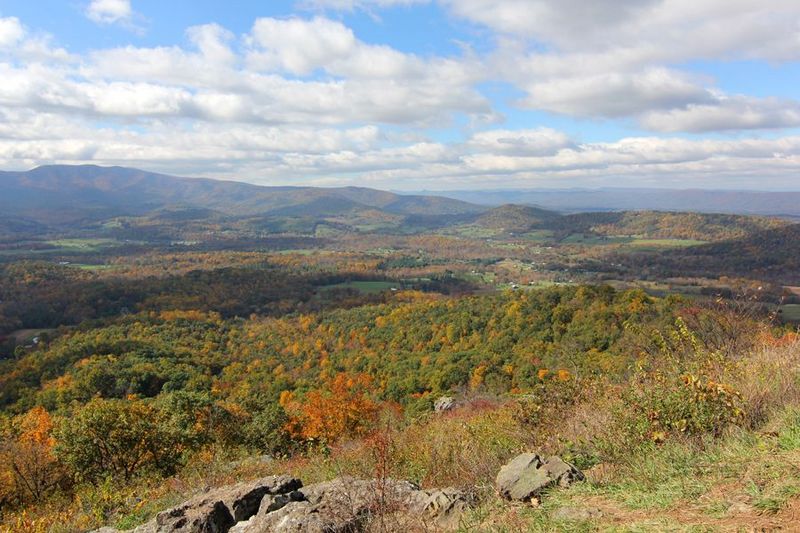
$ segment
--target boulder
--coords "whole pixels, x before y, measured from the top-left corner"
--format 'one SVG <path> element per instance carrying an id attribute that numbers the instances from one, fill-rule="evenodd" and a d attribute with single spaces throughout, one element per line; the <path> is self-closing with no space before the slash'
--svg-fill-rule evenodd
<path id="1" fill-rule="evenodd" d="M 407 529 L 416 530 L 432 526 L 449 529 L 457 526 L 460 514 L 470 503 L 469 498 L 462 492 L 452 488 L 426 491 L 420 489 L 411 482 L 392 480 L 366 480 L 343 477 L 326 482 L 310 485 L 298 491 L 304 499 L 291 502 L 274 511 L 262 510 L 250 520 L 236 524 L 229 532 L 234 533 L 298 532 L 319 533 L 352 532 L 365 530 L 370 520 L 381 517 L 396 525 L 407 524 Z"/>
<path id="2" fill-rule="evenodd" d="M 554 486 L 567 487 L 574 482 L 584 480 L 584 475 L 572 465 L 555 456 L 544 460 L 539 455 L 532 453 L 522 453 L 501 468 L 496 479 L 496 486 L 501 496 L 509 500 L 526 501 L 536 498 L 545 490 Z"/>
<path id="3" fill-rule="evenodd" d="M 467 494 L 454 488 L 422 490 L 411 482 L 386 479 L 381 480 L 344 477 L 303 487 L 299 480 L 286 476 L 275 476 L 205 492 L 173 508 L 158 514 L 155 519 L 136 529 L 133 533 L 226 533 L 260 533 L 273 532 L 338 533 L 364 531 L 372 519 L 378 518 L 392 524 L 393 528 L 409 530 L 450 529 L 457 527 L 460 514 L 472 503 Z M 101 533 L 115 533 L 113 529 Z"/>
<path id="4" fill-rule="evenodd" d="M 133 533 L 225 533 L 238 522 L 248 519 L 257 513 L 266 498 L 285 497 L 288 503 L 293 492 L 303 486 L 300 480 L 287 476 L 270 476 L 253 481 L 242 483 L 205 492 L 177 506 L 160 513 L 151 521 L 133 530 Z"/>
<path id="5" fill-rule="evenodd" d="M 454 398 L 446 396 L 444 396 L 437 399 L 434 403 L 434 411 L 438 413 L 448 411 L 454 409 L 456 405 L 456 402 Z"/>
<path id="6" fill-rule="evenodd" d="M 426 496 L 421 502 L 417 504 L 414 510 L 420 513 L 438 527 L 445 529 L 455 529 L 459 524 L 459 520 L 463 512 L 467 510 L 472 504 L 473 500 L 471 496 L 463 491 L 452 488 L 446 488 L 444 489 L 436 489 L 428 491 L 422 491 Z"/>

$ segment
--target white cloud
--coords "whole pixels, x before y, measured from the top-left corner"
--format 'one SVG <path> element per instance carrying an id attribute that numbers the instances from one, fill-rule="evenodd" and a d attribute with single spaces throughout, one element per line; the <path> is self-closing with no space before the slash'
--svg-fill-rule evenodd
<path id="1" fill-rule="evenodd" d="M 408 6 L 428 3 L 432 0 L 302 0 L 298 2 L 299 7 L 306 9 L 327 9 L 345 11 L 352 11 L 356 9 L 360 9 L 383 8 L 399 6 Z"/>
<path id="2" fill-rule="evenodd" d="M 466 146 L 472 151 L 480 153 L 506 154 L 517 156 L 536 156 L 553 155 L 563 149 L 573 147 L 574 143 L 565 133 L 548 128 L 540 128 L 532 130 L 492 130 L 475 133 L 467 142 Z"/>
<path id="3" fill-rule="evenodd" d="M 650 68 L 636 73 L 614 72 L 581 77 L 556 78 L 532 83 L 527 86 L 528 95 L 522 104 L 528 107 L 572 115 L 598 117 L 623 117 L 639 113 L 645 110 L 655 110 L 681 108 L 690 104 L 711 102 L 713 98 L 710 92 L 695 83 L 687 76 L 681 73 L 662 68 Z"/>
<path id="4" fill-rule="evenodd" d="M 740 96 L 723 96 L 711 103 L 707 104 L 693 104 L 684 108 L 647 112 L 641 119 L 641 124 L 650 130 L 666 132 L 708 132 L 730 130 L 765 129 L 800 127 L 800 102 L 770 98 L 762 99 Z"/>
<path id="5" fill-rule="evenodd" d="M 800 104 L 793 100 L 726 94 L 709 78 L 682 70 L 679 65 L 692 58 L 792 57 L 791 36 L 764 34 L 772 15 L 749 0 L 727 1 L 725 14 L 720 1 L 600 2 L 581 11 L 574 0 L 559 2 L 498 0 L 494 13 L 487 2 L 468 0 L 447 5 L 456 14 L 500 31 L 495 50 L 479 56 L 467 50 L 451 55 L 421 55 L 363 41 L 344 23 L 324 17 L 256 20 L 247 35 L 235 35 L 215 23 L 188 28 L 184 45 L 105 48 L 74 56 L 52 45 L 48 37 L 25 29 L 17 18 L 0 19 L 0 166 L 19 168 L 47 162 L 121 164 L 174 173 L 228 177 L 266 183 L 309 181 L 328 184 L 355 183 L 398 189 L 592 184 L 594 180 L 613 180 L 613 184 L 690 183 L 696 177 L 735 184 L 754 175 L 784 183 L 791 181 L 800 169 L 800 138 L 691 140 L 648 136 L 591 144 L 535 122 L 518 129 L 500 126 L 485 130 L 500 117 L 478 87 L 485 81 L 508 81 L 524 92 L 518 106 L 574 116 L 629 121 L 656 132 L 697 132 L 800 127 Z M 731 27 L 732 37 L 705 24 L 715 8 Z M 430 138 L 428 128 L 445 129 L 463 139 L 438 142 Z M 775 0 L 774 8 L 787 19 L 794 12 L 788 2 Z M 367 1 L 340 2 L 340 9 L 363 9 Z M 648 13 L 656 27 L 642 26 L 643 13 Z M 792 25 L 783 21 L 775 24 L 777 34 Z M 592 17 L 607 21 L 593 28 Z M 683 18 L 670 11 L 682 6 Z"/>
<path id="6" fill-rule="evenodd" d="M 596 0 L 590 3 L 579 0 L 439 0 L 455 15 L 517 37 L 543 44 L 549 51 L 568 52 L 619 52 L 626 49 L 649 49 L 653 57 L 670 58 L 725 58 L 732 54 L 750 57 L 784 60 L 800 57 L 798 46 L 800 7 L 795 0 L 702 0 Z"/>
<path id="7" fill-rule="evenodd" d="M 10 47 L 15 45 L 22 39 L 25 34 L 25 30 L 17 17 L 0 17 L 0 48 Z"/>
<path id="8" fill-rule="evenodd" d="M 578 117 L 607 118 L 631 117 L 644 127 L 672 131 L 702 130 L 691 118 L 705 116 L 722 129 L 778 127 L 793 123 L 792 118 L 776 119 L 776 112 L 766 113 L 762 109 L 770 103 L 735 104 L 740 109 L 748 108 L 748 118 L 737 121 L 724 119 L 733 109 L 733 97 L 728 96 L 710 79 L 701 79 L 674 66 L 696 60 L 740 60 L 795 61 L 800 59 L 800 4 L 794 0 L 774 0 L 766 3 L 756 0 L 599 0 L 592 2 L 577 0 L 440 0 L 454 15 L 496 30 L 498 47 L 488 62 L 498 77 L 511 81 L 527 93 L 518 103 L 523 107 L 560 113 Z M 749 112 L 755 106 L 763 111 Z"/>
<path id="9" fill-rule="evenodd" d="M 330 63 L 350 56 L 357 46 L 356 38 L 351 30 L 340 23 L 325 18 L 317 17 L 310 21 L 297 18 L 285 20 L 270 18 L 261 18 L 255 22 L 249 39 L 253 46 L 247 61 L 252 67 L 262 70 L 272 70 L 277 69 L 295 74 L 307 74 Z"/>
<path id="10" fill-rule="evenodd" d="M 99 24 L 111 24 L 129 21 L 133 15 L 133 11 L 131 7 L 130 0 L 91 0 L 85 11 L 86 16 L 91 20 Z"/>

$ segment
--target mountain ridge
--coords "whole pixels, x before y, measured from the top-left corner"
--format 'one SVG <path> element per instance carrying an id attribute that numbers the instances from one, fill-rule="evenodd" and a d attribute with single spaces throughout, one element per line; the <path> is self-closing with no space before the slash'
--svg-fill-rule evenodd
<path id="1" fill-rule="evenodd" d="M 276 212 L 283 216 L 302 215 L 318 207 L 342 210 L 377 209 L 396 214 L 409 215 L 478 213 L 487 208 L 450 198 L 415 195 L 400 195 L 385 191 L 360 187 L 327 188 L 298 186 L 262 186 L 232 181 L 180 177 L 123 167 L 49 165 L 26 171 L 0 171 L 0 185 L 4 193 L 0 199 L 0 207 L 6 215 L 13 214 L 36 220 L 91 218 L 110 209 L 131 215 L 141 215 L 170 206 L 184 206 L 209 209 L 236 216 L 266 215 Z"/>

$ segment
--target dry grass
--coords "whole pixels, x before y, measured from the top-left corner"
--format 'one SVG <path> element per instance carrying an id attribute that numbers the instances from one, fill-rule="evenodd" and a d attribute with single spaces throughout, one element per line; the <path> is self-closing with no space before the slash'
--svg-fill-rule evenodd
<path id="1" fill-rule="evenodd" d="M 759 428 L 776 412 L 789 405 L 800 405 L 800 341 L 794 339 L 785 343 L 780 342 L 758 347 L 747 357 L 739 361 L 738 366 L 731 377 L 731 383 L 741 396 L 746 409 L 745 414 L 745 425 L 751 429 Z"/>

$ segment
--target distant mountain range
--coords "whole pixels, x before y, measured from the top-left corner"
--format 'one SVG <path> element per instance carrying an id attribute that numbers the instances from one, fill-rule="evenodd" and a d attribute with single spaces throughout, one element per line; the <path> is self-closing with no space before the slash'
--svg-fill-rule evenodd
<path id="1" fill-rule="evenodd" d="M 363 210 L 376 210 L 399 215 L 455 215 L 481 212 L 487 208 L 457 200 L 438 196 L 400 195 L 389 192 L 359 187 L 327 188 L 303 187 L 266 187 L 230 181 L 177 177 L 120 167 L 102 167 L 91 165 L 71 166 L 53 165 L 20 172 L 0 172 L 0 211 L 6 216 L 20 216 L 32 220 L 50 222 L 124 215 L 142 215 L 170 207 L 185 207 L 206 209 L 233 216 L 271 215 L 280 216 L 328 215 Z"/>
<path id="2" fill-rule="evenodd" d="M 569 213 L 595 211 L 649 210 L 718 213 L 759 214 L 800 218 L 800 192 L 717 191 L 709 190 L 635 189 L 479 191 L 451 191 L 444 193 L 402 194 L 360 187 L 321 188 L 317 187 L 267 187 L 231 181 L 178 177 L 121 167 L 51 165 L 20 172 L 0 172 L 0 216 L 9 224 L 55 223 L 105 219 L 117 216 L 139 216 L 159 213 L 163 217 L 296 217 L 319 218 L 343 215 L 370 221 L 392 219 L 401 224 L 455 223 L 472 221 L 482 226 L 519 231 L 552 223 L 557 211 Z M 502 205 L 502 210 L 489 210 Z"/>
<path id="3" fill-rule="evenodd" d="M 488 190 L 465 191 L 425 192 L 419 194 L 436 194 L 480 205 L 495 206 L 509 203 L 524 204 L 565 212 L 644 210 L 742 214 L 755 214 L 777 216 L 800 217 L 800 192 L 781 192 L 691 189 L 604 188 L 595 190 L 577 189 Z"/>

